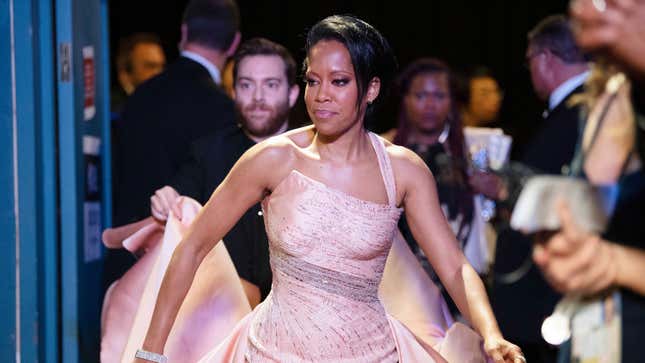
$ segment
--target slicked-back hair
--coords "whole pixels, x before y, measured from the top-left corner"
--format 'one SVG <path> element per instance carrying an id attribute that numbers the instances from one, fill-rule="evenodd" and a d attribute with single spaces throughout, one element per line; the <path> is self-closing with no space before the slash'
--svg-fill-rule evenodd
<path id="1" fill-rule="evenodd" d="M 227 50 L 232 43 L 239 28 L 239 10 L 235 0 L 191 0 L 188 4 L 184 12 L 183 21 L 187 28 L 187 41 L 191 43 L 195 43 L 206 47 L 222 51 Z"/>
<path id="2" fill-rule="evenodd" d="M 283 46 L 267 39 L 258 37 L 250 39 L 242 43 L 233 57 L 234 61 L 233 72 L 234 85 L 236 82 L 239 62 L 247 57 L 260 55 L 273 56 L 278 56 L 283 60 L 285 75 L 288 82 L 289 86 L 293 86 L 296 82 L 296 63 L 290 52 Z"/>
<path id="3" fill-rule="evenodd" d="M 483 65 L 475 65 L 460 75 L 457 75 L 457 100 L 460 105 L 469 105 L 471 98 L 471 84 L 473 80 L 483 78 L 488 78 L 492 79 L 500 86 L 499 81 L 491 69 Z"/>
<path id="4" fill-rule="evenodd" d="M 582 63 L 587 61 L 587 57 L 576 44 L 572 31 L 570 21 L 564 15 L 556 14 L 547 17 L 541 21 L 529 32 L 527 37 L 529 46 L 538 49 L 546 49 L 567 63 Z"/>
<path id="5" fill-rule="evenodd" d="M 368 123 L 375 109 L 387 96 L 388 89 L 396 69 L 397 64 L 396 59 L 388 42 L 375 28 L 366 22 L 350 15 L 334 15 L 321 20 L 310 29 L 306 37 L 305 49 L 307 56 L 303 64 L 303 73 L 307 71 L 309 51 L 320 41 L 335 40 L 344 45 L 349 52 L 357 82 L 358 94 L 357 105 L 365 99 L 369 83 L 376 76 L 381 82 L 379 95 L 372 103 L 367 106 L 365 118 Z"/>

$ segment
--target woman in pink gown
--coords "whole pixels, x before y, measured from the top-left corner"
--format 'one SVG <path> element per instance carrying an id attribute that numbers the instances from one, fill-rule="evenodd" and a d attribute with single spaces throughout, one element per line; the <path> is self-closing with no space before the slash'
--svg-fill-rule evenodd
<path id="1" fill-rule="evenodd" d="M 401 212 L 405 208 L 412 231 L 456 303 L 483 339 L 486 352 L 496 362 L 520 362 L 524 360 L 519 348 L 503 339 L 491 310 L 481 281 L 458 248 L 439 206 L 433 179 L 425 164 L 411 151 L 388 143 L 364 129 L 364 118 L 371 113 L 380 92 L 393 74 L 395 62 L 386 40 L 369 24 L 349 16 L 331 16 L 316 24 L 308 33 L 307 44 L 305 102 L 314 126 L 292 131 L 258 144 L 244 154 L 201 211 L 174 252 L 162 282 L 147 334 L 136 362 L 159 361 L 177 314 L 202 260 L 247 208 L 262 199 L 270 247 L 273 282 L 271 294 L 239 323 L 229 336 L 202 359 L 206 362 L 446 362 L 435 350 L 419 341 L 401 322 L 387 313 L 379 299 L 378 289 Z"/>

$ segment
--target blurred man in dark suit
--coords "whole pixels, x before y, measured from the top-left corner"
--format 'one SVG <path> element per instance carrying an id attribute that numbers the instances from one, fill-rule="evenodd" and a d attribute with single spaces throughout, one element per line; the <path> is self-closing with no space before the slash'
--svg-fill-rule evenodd
<path id="1" fill-rule="evenodd" d="M 526 61 L 536 95 L 547 104 L 540 127 L 527 146 L 519 161 L 537 173 L 546 174 L 568 174 L 575 150 L 579 132 L 579 106 L 572 106 L 569 102 L 574 95 L 582 92 L 584 83 L 590 72 L 586 58 L 575 42 L 568 19 L 561 15 L 554 15 L 544 19 L 529 32 Z M 528 361 L 543 362 L 555 362 L 557 352 L 542 339 L 540 332 L 541 323 L 553 310 L 560 296 L 546 282 L 538 269 L 531 265 L 532 239 L 508 228 L 502 228 L 498 237 L 494 271 L 498 277 L 492 292 L 492 302 L 502 330 L 506 336 L 520 345 Z M 529 266 L 521 277 L 519 266 Z"/>
<path id="2" fill-rule="evenodd" d="M 234 0 L 191 0 L 185 10 L 181 27 L 181 57 L 163 72 L 138 87 L 128 100 L 116 129 L 118 143 L 116 152 L 119 157 L 115 164 L 114 213 L 113 223 L 118 226 L 142 219 L 149 215 L 150 208 L 149 197 L 156 190 L 166 184 L 177 172 L 181 164 L 188 159 L 190 144 L 200 137 L 214 133 L 225 132 L 235 126 L 233 102 L 220 88 L 220 72 L 227 58 L 234 53 L 240 40 L 238 8 Z M 109 252 L 106 257 L 106 284 L 117 278 L 130 266 L 127 262 L 115 261 Z"/>
<path id="3" fill-rule="evenodd" d="M 119 119 L 122 106 L 127 99 L 139 85 L 163 71 L 166 63 L 166 59 L 160 39 L 156 34 L 148 33 L 135 33 L 119 40 L 119 44 L 116 56 L 116 68 L 118 87 L 113 87 L 111 94 L 111 103 L 112 119 Z"/>
<path id="4" fill-rule="evenodd" d="M 289 127 L 289 113 L 299 96 L 299 88 L 296 82 L 296 62 L 285 47 L 263 38 L 254 38 L 243 43 L 234 58 L 233 79 L 233 95 L 240 126 L 228 132 L 205 136 L 194 143 L 192 149 L 192 159 L 181 168 L 170 184 L 156 191 L 151 198 L 152 215 L 159 220 L 165 220 L 170 210 L 179 216 L 181 212 L 176 206 L 177 198 L 181 195 L 189 196 L 204 204 L 243 153 L 257 143 L 269 137 L 286 131 Z M 256 305 L 269 293 L 271 281 L 267 237 L 259 203 L 248 211 L 223 239 L 252 306 Z"/>

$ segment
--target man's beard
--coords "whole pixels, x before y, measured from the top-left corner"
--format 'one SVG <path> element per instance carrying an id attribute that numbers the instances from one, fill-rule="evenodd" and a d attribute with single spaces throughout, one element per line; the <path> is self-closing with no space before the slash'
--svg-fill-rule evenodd
<path id="1" fill-rule="evenodd" d="M 240 107 L 240 105 L 236 105 L 239 122 L 244 130 L 251 136 L 263 138 L 273 135 L 279 131 L 287 119 L 290 111 L 288 100 L 284 102 L 276 105 L 273 108 L 265 103 L 254 102 L 246 107 Z M 258 110 L 270 112 L 268 118 L 262 121 L 250 119 L 246 117 L 247 114 Z"/>

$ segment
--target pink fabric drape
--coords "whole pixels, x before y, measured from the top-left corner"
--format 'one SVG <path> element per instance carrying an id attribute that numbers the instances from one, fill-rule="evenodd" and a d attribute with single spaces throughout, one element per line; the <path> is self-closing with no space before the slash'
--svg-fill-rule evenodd
<path id="1" fill-rule="evenodd" d="M 161 235 L 161 227 L 152 220 L 124 241 L 123 245 L 137 251 L 141 245 L 147 245 L 149 249 L 139 261 L 118 281 L 109 290 L 104 301 L 102 327 L 101 362 L 131 362 L 137 349 L 141 347 L 145 333 L 148 328 L 161 282 L 173 252 L 186 228 L 192 221 L 201 207 L 196 201 L 183 197 L 182 204 L 183 219 L 180 221 L 171 214 Z M 216 342 L 222 341 L 240 320 L 251 311 L 234 266 L 223 243 L 218 243 L 206 257 L 198 269 L 193 283 L 183 303 L 171 332 L 164 352 L 171 362 L 195 362 L 210 350 Z"/>

